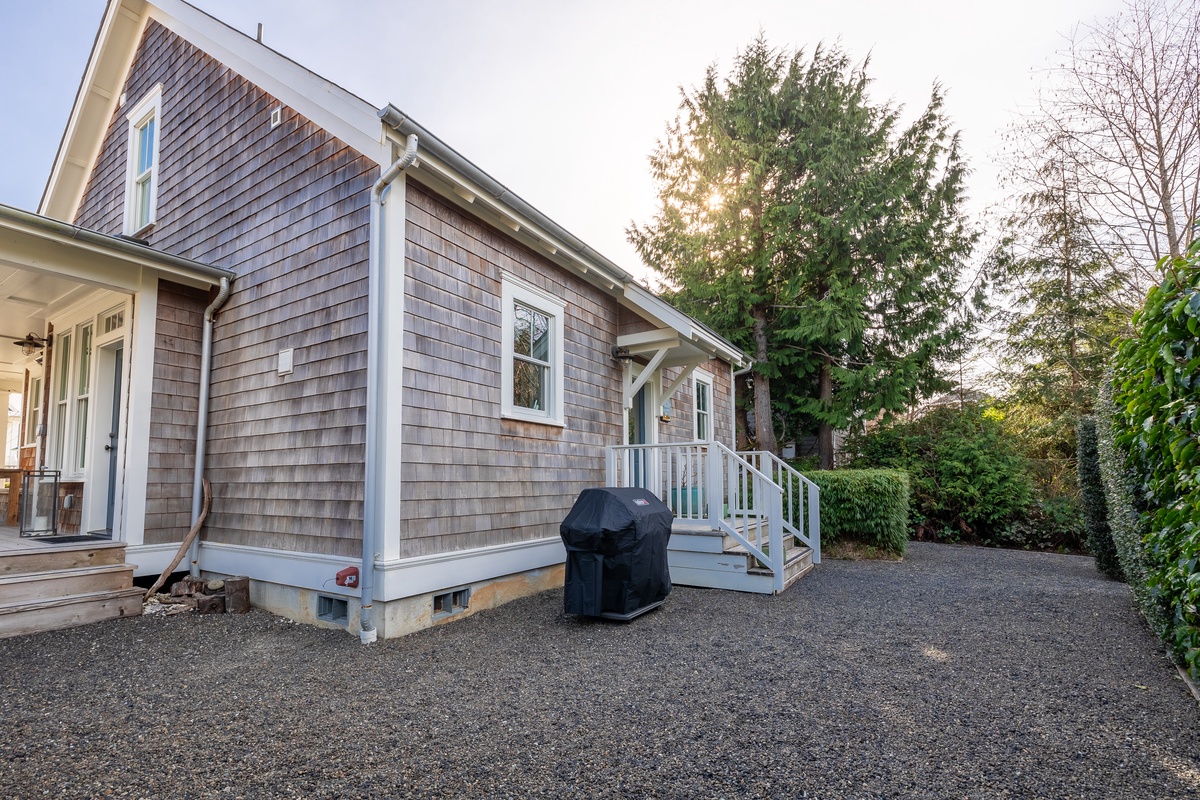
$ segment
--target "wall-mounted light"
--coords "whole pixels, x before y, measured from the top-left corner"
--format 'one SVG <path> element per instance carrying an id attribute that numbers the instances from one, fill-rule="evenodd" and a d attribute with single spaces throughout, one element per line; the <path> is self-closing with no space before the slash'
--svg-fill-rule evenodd
<path id="1" fill-rule="evenodd" d="M 630 352 L 628 347 L 617 346 L 613 346 L 611 352 L 613 359 L 624 360 L 631 360 L 635 357 Z"/>
<path id="2" fill-rule="evenodd" d="M 52 341 L 52 335 L 43 338 L 30 331 L 24 339 L 12 342 L 21 348 L 22 354 L 26 356 L 32 355 L 36 352 L 50 345 Z"/>

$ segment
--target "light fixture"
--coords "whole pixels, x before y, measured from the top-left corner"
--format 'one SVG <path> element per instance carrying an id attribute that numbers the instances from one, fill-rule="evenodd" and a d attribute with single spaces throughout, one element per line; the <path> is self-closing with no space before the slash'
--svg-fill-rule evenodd
<path id="1" fill-rule="evenodd" d="M 42 349 L 50 345 L 52 340 L 52 336 L 41 337 L 30 331 L 24 339 L 14 341 L 14 344 L 20 347 L 23 355 L 28 356 L 32 355 L 37 351 Z"/>
<path id="2" fill-rule="evenodd" d="M 628 347 L 620 346 L 613 346 L 611 352 L 613 358 L 620 360 L 632 360 L 635 356 L 631 354 Z"/>

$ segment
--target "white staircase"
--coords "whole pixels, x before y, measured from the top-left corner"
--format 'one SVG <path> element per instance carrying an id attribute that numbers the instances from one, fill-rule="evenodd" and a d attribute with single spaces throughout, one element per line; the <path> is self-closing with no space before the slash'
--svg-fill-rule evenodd
<path id="1" fill-rule="evenodd" d="M 608 486 L 638 486 L 655 492 L 676 514 L 667 551 L 672 584 L 771 594 L 782 592 L 820 562 L 819 489 L 772 453 L 735 453 L 716 441 L 665 445 L 633 445 L 608 448 Z"/>

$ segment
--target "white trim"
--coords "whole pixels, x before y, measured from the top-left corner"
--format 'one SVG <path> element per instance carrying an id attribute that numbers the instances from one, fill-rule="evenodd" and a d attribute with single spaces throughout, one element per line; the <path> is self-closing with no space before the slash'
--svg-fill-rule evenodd
<path id="1" fill-rule="evenodd" d="M 153 226 L 157 218 L 157 204 L 160 187 L 160 145 L 164 128 L 162 114 L 162 96 L 163 84 L 159 83 L 150 90 L 126 116 L 127 124 L 127 160 L 123 232 L 127 235 L 137 235 Z M 138 172 L 139 134 L 145 125 L 152 121 L 154 125 L 151 160 L 149 168 L 143 173 Z M 148 179 L 150 187 L 147 218 L 143 223 L 138 217 L 139 194 L 137 185 L 141 174 L 149 174 Z"/>
<path id="2" fill-rule="evenodd" d="M 565 372 L 564 346 L 566 302 L 506 272 L 502 272 L 502 282 L 501 417 L 548 425 L 565 426 L 564 406 Z M 549 361 L 550 373 L 548 407 L 544 412 L 513 405 L 514 339 L 515 315 L 514 307 L 518 302 L 550 318 L 551 334 Z"/>
<path id="3" fill-rule="evenodd" d="M 707 441 L 715 438 L 714 415 L 714 380 L 711 374 L 704 370 L 694 369 L 691 376 L 692 406 L 692 438 L 699 440 Z M 699 384 L 707 385 L 708 407 L 705 411 L 707 418 L 707 437 L 700 438 L 698 434 L 700 408 L 699 410 L 699 397 L 697 388 Z"/>
<path id="4" fill-rule="evenodd" d="M 380 408 L 388 411 L 379 415 L 377 436 L 383 447 L 377 448 L 377 476 L 382 490 L 375 493 L 377 529 L 376 552 L 385 559 L 399 558 L 403 528 L 402 513 L 404 363 L 405 295 L 406 270 L 405 261 L 406 175 L 402 172 L 387 188 L 382 209 L 383 254 L 379 278 L 383 312 L 379 321 L 381 350 L 379 363 L 383 365 L 378 385 Z"/>
<path id="5" fill-rule="evenodd" d="M 129 332 L 126 339 L 127 383 L 125 403 L 126 427 L 122 442 L 125 451 L 118 456 L 123 466 L 122 486 L 122 534 L 129 545 L 142 545 L 146 514 L 151 411 L 154 375 L 159 275 L 147 271 L 143 276 L 142 287 L 135 297 L 127 325 Z"/>
<path id="6" fill-rule="evenodd" d="M 374 600 L 381 602 L 416 596 L 448 588 L 495 579 L 509 575 L 560 564 L 565 561 L 565 549 L 559 536 L 522 542 L 376 563 L 377 581 Z M 245 575 L 255 580 L 358 598 L 360 592 L 334 585 L 334 574 L 342 568 L 361 564 L 361 559 L 296 552 L 222 543 L 201 542 L 200 548 L 205 571 L 231 575 Z M 175 544 L 130 547 L 127 560 L 138 564 L 137 575 L 161 571 L 179 545 Z"/>

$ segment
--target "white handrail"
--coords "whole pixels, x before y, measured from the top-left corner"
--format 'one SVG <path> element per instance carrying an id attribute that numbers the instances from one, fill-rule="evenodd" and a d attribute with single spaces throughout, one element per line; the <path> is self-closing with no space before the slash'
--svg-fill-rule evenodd
<path id="1" fill-rule="evenodd" d="M 727 534 L 773 572 L 776 591 L 783 590 L 785 549 L 783 544 L 786 521 L 783 489 L 771 476 L 737 453 L 718 442 L 695 441 L 683 443 L 611 446 L 607 452 L 606 471 L 608 486 L 636 486 L 650 490 L 667 504 L 678 518 L 707 520 L 713 529 Z"/>
<path id="2" fill-rule="evenodd" d="M 745 451 L 738 454 L 761 471 L 768 474 L 773 482 L 780 486 L 783 492 L 784 524 L 789 533 L 798 538 L 813 550 L 813 564 L 820 563 L 820 520 L 819 487 L 809 479 L 773 453 L 766 451 Z"/>

